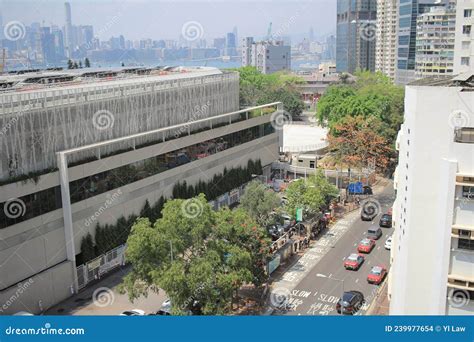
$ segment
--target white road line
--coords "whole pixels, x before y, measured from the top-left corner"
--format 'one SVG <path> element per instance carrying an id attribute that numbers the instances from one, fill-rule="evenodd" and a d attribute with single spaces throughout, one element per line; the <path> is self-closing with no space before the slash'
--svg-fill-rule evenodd
<path id="1" fill-rule="evenodd" d="M 355 242 L 353 246 L 356 246 L 358 244 L 356 243 Z"/>
<path id="2" fill-rule="evenodd" d="M 332 277 L 332 273 L 330 273 L 329 276 L 330 279 Z"/>
<path id="3" fill-rule="evenodd" d="M 346 258 L 347 257 L 343 257 L 342 260 L 344 261 Z"/>
<path id="4" fill-rule="evenodd" d="M 357 279 L 356 278 L 355 283 L 358 283 L 359 281 L 359 279 Z"/>
<path id="5" fill-rule="evenodd" d="M 381 247 L 379 246 L 378 245 L 377 250 L 380 250 Z"/>

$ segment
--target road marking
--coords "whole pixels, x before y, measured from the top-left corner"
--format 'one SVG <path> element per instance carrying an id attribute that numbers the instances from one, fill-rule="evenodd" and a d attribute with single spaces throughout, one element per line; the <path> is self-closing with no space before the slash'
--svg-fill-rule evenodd
<path id="1" fill-rule="evenodd" d="M 355 283 L 358 283 L 359 281 L 359 279 L 357 279 L 356 278 Z"/>
<path id="2" fill-rule="evenodd" d="M 329 276 L 330 279 L 332 277 L 332 273 L 330 273 Z"/>
<path id="3" fill-rule="evenodd" d="M 378 245 L 377 250 L 380 250 L 380 246 L 379 247 Z"/>
<path id="4" fill-rule="evenodd" d="M 356 246 L 358 244 L 356 243 L 355 242 L 353 246 Z"/>
<path id="5" fill-rule="evenodd" d="M 370 259 L 368 262 L 368 265 L 370 265 L 371 261 L 370 263 Z"/>
<path id="6" fill-rule="evenodd" d="M 343 257 L 342 261 L 343 259 L 343 262 L 346 258 L 347 257 Z"/>

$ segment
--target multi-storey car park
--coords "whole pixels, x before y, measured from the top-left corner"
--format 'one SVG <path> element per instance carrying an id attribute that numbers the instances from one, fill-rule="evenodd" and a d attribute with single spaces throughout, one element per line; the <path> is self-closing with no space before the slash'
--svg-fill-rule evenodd
<path id="1" fill-rule="evenodd" d="M 171 197 L 173 186 L 181 180 L 191 184 L 209 180 L 226 169 L 245 167 L 249 161 L 259 160 L 264 167 L 278 158 L 278 139 L 272 121 L 282 110 L 279 102 L 241 110 L 239 106 L 239 73 L 201 68 L 125 68 L 101 70 L 88 69 L 43 71 L 0 76 L 0 208 L 0 303 L 9 303 L 0 312 L 8 314 L 23 310 L 38 313 L 63 300 L 78 291 L 76 256 L 81 253 L 81 239 L 89 233 L 94 234 L 95 224 L 115 224 L 118 217 L 139 213 L 147 199 L 151 205 L 161 197 Z M 28 287 L 19 300 L 11 300 L 26 282 Z M 94 224 L 88 224 L 89 217 L 96 217 Z M 102 214 L 107 201 L 107 213 Z"/>

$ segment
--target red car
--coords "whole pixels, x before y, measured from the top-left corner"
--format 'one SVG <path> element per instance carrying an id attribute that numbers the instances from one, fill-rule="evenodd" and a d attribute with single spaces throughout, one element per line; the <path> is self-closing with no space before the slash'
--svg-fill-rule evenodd
<path id="1" fill-rule="evenodd" d="M 375 246 L 375 241 L 372 239 L 364 238 L 359 244 L 357 248 L 358 252 L 363 253 L 370 253 Z"/>
<path id="2" fill-rule="evenodd" d="M 356 253 L 354 253 L 345 259 L 344 264 L 345 269 L 358 270 L 364 261 L 365 260 L 363 256 Z"/>
<path id="3" fill-rule="evenodd" d="M 367 278 L 368 283 L 378 285 L 381 283 L 387 274 L 387 269 L 383 266 L 374 266 L 369 274 Z"/>

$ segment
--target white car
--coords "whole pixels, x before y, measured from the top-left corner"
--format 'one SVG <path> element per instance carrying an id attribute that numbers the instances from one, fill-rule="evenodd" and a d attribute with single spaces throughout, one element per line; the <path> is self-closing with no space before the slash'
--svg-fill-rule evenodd
<path id="1" fill-rule="evenodd" d="M 121 313 L 120 316 L 144 316 L 145 314 L 146 313 L 142 310 L 138 309 L 134 309 L 132 310 L 127 310 Z"/>
<path id="2" fill-rule="evenodd" d="M 384 247 L 386 248 L 384 249 L 391 250 L 392 242 L 392 236 L 390 236 L 386 241 Z"/>

